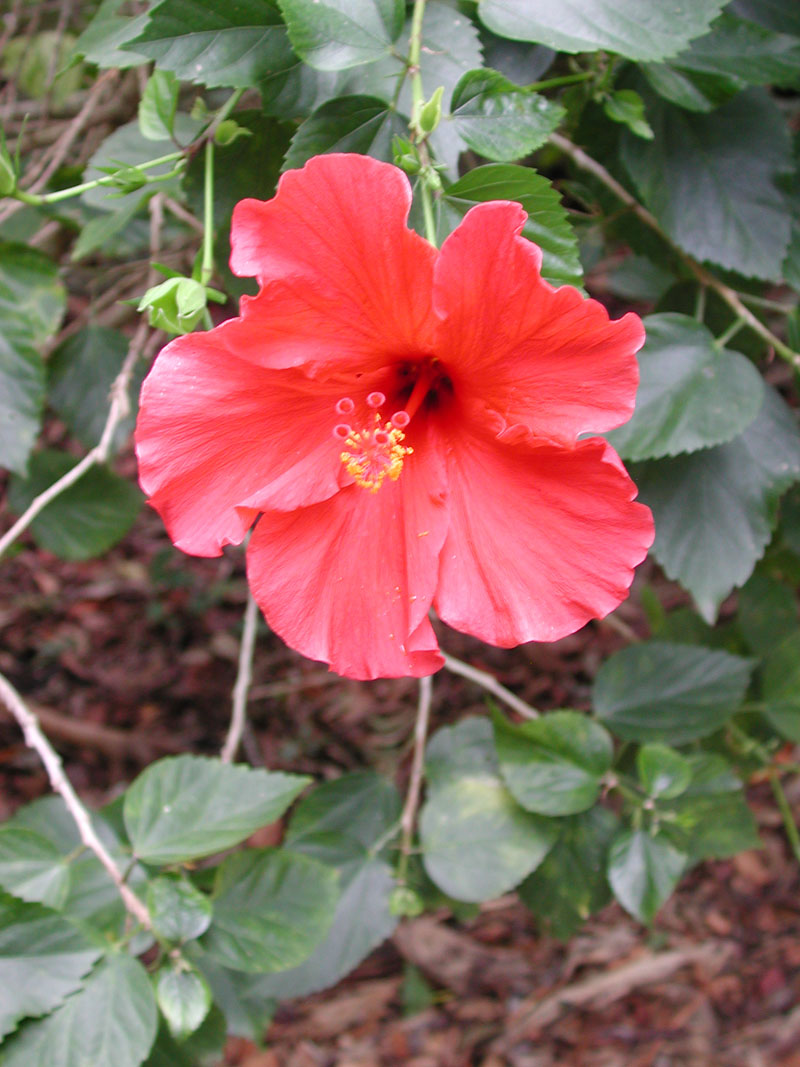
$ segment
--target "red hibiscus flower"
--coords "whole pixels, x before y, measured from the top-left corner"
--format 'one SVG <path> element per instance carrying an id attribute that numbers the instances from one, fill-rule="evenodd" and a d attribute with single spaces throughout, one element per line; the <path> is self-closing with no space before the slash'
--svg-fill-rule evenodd
<path id="1" fill-rule="evenodd" d="M 273 200 L 239 202 L 232 223 L 232 271 L 258 279 L 259 295 L 242 299 L 241 314 L 214 329 L 177 338 L 162 350 L 143 386 L 137 436 L 141 483 L 179 549 L 210 557 L 254 528 L 247 550 L 248 581 L 269 623 L 290 646 L 352 678 L 431 674 L 443 664 L 428 615 L 432 608 L 445 623 L 498 646 L 555 640 L 612 611 L 627 594 L 634 570 L 653 540 L 652 520 L 615 452 L 602 438 L 581 436 L 617 427 L 632 414 L 638 377 L 635 356 L 644 339 L 641 321 L 631 313 L 612 323 L 603 307 L 571 287 L 553 288 L 540 276 L 541 251 L 519 235 L 527 215 L 516 202 L 492 202 L 473 207 L 439 251 L 407 227 L 411 187 L 400 169 L 359 155 L 326 155 L 284 175 Z"/>

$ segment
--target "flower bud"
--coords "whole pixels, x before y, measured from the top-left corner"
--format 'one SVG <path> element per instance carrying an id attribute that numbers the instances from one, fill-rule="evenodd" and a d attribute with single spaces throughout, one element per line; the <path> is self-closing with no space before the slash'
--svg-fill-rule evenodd
<path id="1" fill-rule="evenodd" d="M 142 298 L 138 306 L 139 311 L 147 310 L 150 324 L 155 327 L 174 334 L 183 334 L 190 333 L 201 319 L 206 307 L 207 295 L 205 287 L 199 282 L 188 278 L 177 277 L 171 278 L 148 290 Z"/>

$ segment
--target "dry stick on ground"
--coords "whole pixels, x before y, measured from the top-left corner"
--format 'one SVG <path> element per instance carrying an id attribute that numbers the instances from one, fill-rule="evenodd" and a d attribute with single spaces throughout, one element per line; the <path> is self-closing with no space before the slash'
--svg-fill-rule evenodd
<path id="1" fill-rule="evenodd" d="M 252 668 L 258 618 L 258 605 L 250 592 L 244 616 L 244 622 L 239 654 L 237 677 L 233 690 L 231 723 L 220 756 L 222 762 L 229 763 L 234 759 L 242 739 L 246 721 L 246 709 L 249 689 L 252 677 Z"/>
<path id="2" fill-rule="evenodd" d="M 519 698 L 495 679 L 492 675 L 442 652 L 445 666 L 448 670 L 473 682 L 486 690 L 513 709 L 526 719 L 533 719 L 538 718 L 540 713 L 534 708 Z"/>
<path id="3" fill-rule="evenodd" d="M 549 139 L 552 144 L 571 159 L 580 168 L 594 175 L 646 225 L 657 233 L 674 250 L 700 283 L 717 293 L 742 321 L 772 347 L 784 359 L 800 370 L 800 355 L 782 341 L 747 308 L 737 293 L 680 249 L 663 230 L 658 220 L 599 163 L 570 141 L 558 134 L 552 134 Z"/>
<path id="4" fill-rule="evenodd" d="M 61 759 L 42 732 L 35 716 L 27 707 L 18 693 L 4 676 L 0 673 L 0 697 L 20 726 L 28 746 L 38 754 L 47 772 L 50 783 L 54 791 L 61 796 L 79 831 L 82 842 L 98 859 L 106 870 L 116 886 L 128 912 L 146 929 L 152 929 L 152 922 L 148 910 L 144 904 L 125 882 L 123 876 L 93 828 L 89 812 L 80 801 L 64 771 Z"/>

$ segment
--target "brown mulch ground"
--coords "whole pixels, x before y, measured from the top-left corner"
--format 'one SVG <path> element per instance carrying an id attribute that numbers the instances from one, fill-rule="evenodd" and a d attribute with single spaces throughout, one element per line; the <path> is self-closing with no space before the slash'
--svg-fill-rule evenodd
<path id="1" fill-rule="evenodd" d="M 239 1038 L 229 1042 L 225 1062 L 232 1067 L 596 1067 L 800 1067 L 800 875 L 790 856 L 770 794 L 757 785 L 750 792 L 764 840 L 764 850 L 701 866 L 688 876 L 649 932 L 612 905 L 566 945 L 540 934 L 531 915 L 511 896 L 484 906 L 475 921 L 458 924 L 445 912 L 405 922 L 394 937 L 334 990 L 279 1007 L 263 1050 Z M 245 590 L 239 550 L 216 560 L 189 560 L 171 548 L 155 515 L 145 513 L 124 543 L 102 560 L 65 564 L 30 545 L 0 569 L 0 668 L 38 712 L 76 787 L 90 804 L 102 803 L 151 759 L 176 751 L 218 752 L 227 726 Z M 404 784 L 416 692 L 413 680 L 347 683 L 293 653 L 264 631 L 259 638 L 245 755 L 252 763 L 312 773 L 320 780 L 367 764 Z M 612 625 L 598 624 L 555 645 L 499 652 L 451 632 L 441 634 L 448 651 L 490 671 L 532 703 L 544 707 L 587 706 L 590 682 L 601 659 L 624 642 Z M 0 819 L 47 789 L 47 778 L 13 724 L 0 713 Z M 482 693 L 465 681 L 442 673 L 436 681 L 436 719 L 438 724 L 483 711 Z M 415 1011 L 406 979 L 410 967 L 427 982 L 429 1005 Z M 619 611 L 623 621 L 644 633 L 634 602 Z"/>

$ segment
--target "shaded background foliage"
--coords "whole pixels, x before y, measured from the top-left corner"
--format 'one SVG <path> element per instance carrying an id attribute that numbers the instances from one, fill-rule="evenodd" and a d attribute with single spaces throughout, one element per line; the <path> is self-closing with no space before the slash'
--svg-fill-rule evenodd
<path id="1" fill-rule="evenodd" d="M 46 489 L 88 457 L 84 474 L 37 513 L 24 534 L 32 565 L 90 559 L 111 550 L 142 519 L 129 446 L 138 385 L 163 337 L 227 316 L 250 285 L 226 268 L 231 211 L 242 196 L 270 197 L 281 172 L 325 151 L 361 152 L 404 166 L 417 186 L 412 223 L 423 231 L 422 188 L 431 196 L 440 241 L 475 202 L 517 199 L 530 215 L 524 234 L 542 246 L 547 280 L 583 286 L 619 313 L 633 305 L 647 325 L 636 414 L 610 435 L 656 517 L 657 537 L 630 616 L 617 613 L 626 643 L 597 666 L 590 683 L 541 716 L 523 703 L 463 718 L 450 705 L 426 747 L 424 796 L 413 846 L 400 832 L 401 796 L 390 777 L 398 767 L 358 768 L 313 785 L 308 775 L 235 766 L 202 756 L 174 755 L 153 764 L 93 817 L 96 833 L 147 909 L 150 924 L 132 925 L 116 888 L 55 796 L 24 805 L 0 828 L 0 964 L 9 993 L 0 1009 L 3 1064 L 106 1062 L 141 1064 L 215 1062 L 228 1033 L 260 1038 L 277 1002 L 323 989 L 345 976 L 407 916 L 440 907 L 467 918 L 481 902 L 515 890 L 543 930 L 565 939 L 611 899 L 649 924 L 691 866 L 758 846 L 757 828 L 742 785 L 755 774 L 770 781 L 791 848 L 800 860 L 800 844 L 783 782 L 793 775 L 800 736 L 800 640 L 796 591 L 800 570 L 800 435 L 796 416 L 800 293 L 800 17 L 793 0 L 703 0 L 681 5 L 652 0 L 582 0 L 567 10 L 546 0 L 426 0 L 419 67 L 426 98 L 444 90 L 423 137 L 407 74 L 412 8 L 401 0 L 236 0 L 163 0 L 149 5 L 105 0 L 73 11 L 17 3 L 3 24 L 0 243 L 0 463 L 8 472 L 8 526 Z M 281 844 L 225 852 L 285 815 Z M 171 556 L 149 575 L 165 589 L 193 581 Z M 147 312 L 132 335 L 123 299 Z M 2 664 L 24 695 L 25 664 Z M 300 738 L 292 765 L 306 771 Z"/>

